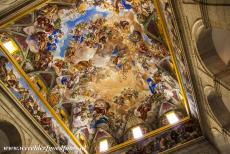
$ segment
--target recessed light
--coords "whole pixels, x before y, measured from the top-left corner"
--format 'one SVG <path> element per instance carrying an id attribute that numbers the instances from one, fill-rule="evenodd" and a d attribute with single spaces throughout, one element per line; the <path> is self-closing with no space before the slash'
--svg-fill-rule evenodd
<path id="1" fill-rule="evenodd" d="M 179 120 L 179 119 L 175 113 L 176 112 L 170 112 L 166 114 L 166 117 L 168 121 L 170 124 L 174 124 L 178 122 Z"/>
<path id="2" fill-rule="evenodd" d="M 108 140 L 107 139 L 100 141 L 100 146 L 99 144 L 100 152 L 104 152 L 108 150 L 109 146 L 108 144 Z"/>
<path id="3" fill-rule="evenodd" d="M 134 127 L 132 130 L 133 135 L 134 139 L 137 139 L 143 137 L 143 134 L 141 129 L 138 125 L 138 127 Z"/>

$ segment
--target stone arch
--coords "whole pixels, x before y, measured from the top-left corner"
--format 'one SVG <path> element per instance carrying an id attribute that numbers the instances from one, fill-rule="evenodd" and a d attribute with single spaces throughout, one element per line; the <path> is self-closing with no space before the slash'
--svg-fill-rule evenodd
<path id="1" fill-rule="evenodd" d="M 206 28 L 203 23 L 202 19 L 199 19 L 194 25 L 192 30 L 192 34 L 197 50 L 197 54 L 199 58 L 201 63 L 208 72 L 217 78 L 226 83 L 230 86 L 230 51 L 229 53 L 230 47 L 230 41 L 229 34 L 230 36 L 230 31 L 224 29 L 211 27 L 210 28 Z"/>
<path id="2" fill-rule="evenodd" d="M 11 134 L 16 134 L 17 138 L 21 138 L 20 139 L 12 143 L 14 144 L 16 144 L 14 145 L 19 144 L 18 146 L 22 146 L 26 145 L 26 142 L 24 134 L 21 129 L 20 126 L 16 125 L 16 122 L 9 117 L 5 115 L 1 114 L 0 115 L 0 131 L 1 129 L 0 140 L 2 136 L 3 137 L 7 137 L 8 139 L 9 140 L 15 137 Z M 0 146 L 0 153 L 2 154 L 11 154 L 10 152 L 6 153 L 1 153 L 2 152 L 1 145 Z M 16 151 L 12 151 L 12 154 L 16 153 L 14 152 Z M 8 130 L 12 129 L 12 132 Z M 8 136 L 11 136 L 9 139 Z M 24 153 L 24 151 L 21 152 Z"/>
<path id="3" fill-rule="evenodd" d="M 213 114 L 218 121 L 222 126 L 224 128 L 229 131 L 230 129 L 230 113 L 224 103 L 222 99 L 217 93 L 214 88 L 210 86 L 206 86 L 204 89 L 204 93 L 206 97 L 208 104 Z"/>
<path id="4" fill-rule="evenodd" d="M 21 147 L 22 145 L 22 141 L 21 136 L 19 132 L 15 126 L 9 122 L 7 121 L 0 121 L 0 139 L 1 137 L 0 146 L 3 147 Z M 19 151 L 1 151 L 2 154 L 12 154 L 10 153 L 18 154 L 21 152 Z M 3 150 L 2 147 L 1 149 Z"/>

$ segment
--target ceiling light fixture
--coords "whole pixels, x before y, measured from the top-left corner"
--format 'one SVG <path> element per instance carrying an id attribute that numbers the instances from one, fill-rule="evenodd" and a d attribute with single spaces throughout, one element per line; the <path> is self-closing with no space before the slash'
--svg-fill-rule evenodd
<path id="1" fill-rule="evenodd" d="M 175 113 L 176 112 L 170 112 L 166 114 L 166 117 L 168 121 L 170 124 L 174 124 L 178 122 L 179 120 L 179 119 Z"/>
<path id="2" fill-rule="evenodd" d="M 108 150 L 109 146 L 108 144 L 108 140 L 106 139 L 101 141 L 100 140 L 99 149 L 100 147 L 100 152 L 104 152 Z"/>
<path id="3" fill-rule="evenodd" d="M 136 128 L 135 126 L 132 130 L 133 135 L 134 139 L 137 139 L 143 137 L 143 134 L 141 129 L 138 125 Z"/>

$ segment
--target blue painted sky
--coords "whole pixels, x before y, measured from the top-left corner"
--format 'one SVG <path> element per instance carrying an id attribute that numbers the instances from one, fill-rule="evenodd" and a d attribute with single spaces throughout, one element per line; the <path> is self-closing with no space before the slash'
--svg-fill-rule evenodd
<path id="1" fill-rule="evenodd" d="M 88 21 L 90 20 L 92 16 L 97 14 L 102 15 L 105 17 L 110 13 L 106 10 L 97 9 L 97 7 L 95 6 L 93 7 L 92 7 L 88 9 L 82 14 L 81 14 L 74 19 L 73 20 L 69 20 L 64 23 L 68 28 L 68 32 L 72 29 L 77 25 L 83 22 Z M 68 46 L 69 42 L 72 38 L 72 34 L 68 33 L 64 35 L 68 35 L 66 36 L 64 36 L 64 45 L 60 48 L 61 52 L 60 50 L 60 56 L 64 58 L 65 50 Z M 61 46 L 61 44 L 58 45 Z"/>

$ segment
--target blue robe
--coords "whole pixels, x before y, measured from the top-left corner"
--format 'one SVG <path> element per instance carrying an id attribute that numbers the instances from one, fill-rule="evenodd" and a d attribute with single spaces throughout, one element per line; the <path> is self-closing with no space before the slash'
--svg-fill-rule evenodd
<path id="1" fill-rule="evenodd" d="M 127 4 L 126 0 L 121 0 L 121 2 L 125 9 L 129 9 L 128 10 L 132 8 L 132 7 L 128 2 Z"/>
<path id="2" fill-rule="evenodd" d="M 153 82 L 154 81 L 150 78 L 149 78 L 146 80 L 149 86 L 149 88 L 152 94 L 156 94 L 156 88 L 157 84 Z"/>

